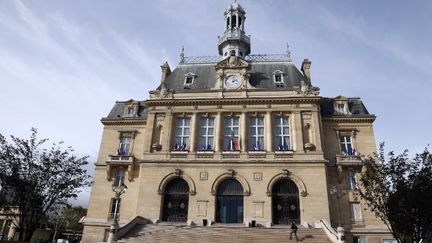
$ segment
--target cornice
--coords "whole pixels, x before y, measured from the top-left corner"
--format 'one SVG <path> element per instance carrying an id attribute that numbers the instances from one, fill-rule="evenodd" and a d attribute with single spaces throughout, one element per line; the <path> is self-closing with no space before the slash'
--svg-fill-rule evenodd
<path id="1" fill-rule="evenodd" d="M 318 96 L 312 97 L 296 97 L 282 98 L 278 97 L 270 98 L 230 98 L 208 99 L 171 99 L 147 100 L 146 103 L 148 107 L 155 106 L 177 106 L 198 105 L 202 104 L 207 105 L 220 105 L 243 104 L 269 104 L 267 103 L 276 104 L 288 104 L 311 103 L 320 103 L 322 97 Z"/>
<path id="2" fill-rule="evenodd" d="M 121 118 L 117 119 L 107 118 L 103 118 L 102 117 L 101 122 L 103 125 L 146 125 L 146 119 L 127 119 Z"/>
<path id="3" fill-rule="evenodd" d="M 327 122 L 334 122 L 353 123 L 372 123 L 375 121 L 376 117 L 375 115 L 368 115 L 370 116 L 353 117 L 355 116 L 336 117 L 322 117 L 322 121 Z"/>

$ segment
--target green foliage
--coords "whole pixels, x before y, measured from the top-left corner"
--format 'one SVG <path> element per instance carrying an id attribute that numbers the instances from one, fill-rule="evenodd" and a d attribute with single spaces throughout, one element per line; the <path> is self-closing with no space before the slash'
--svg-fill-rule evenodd
<path id="1" fill-rule="evenodd" d="M 11 143 L 4 136 L 0 134 L 0 178 L 3 188 L 2 193 L 3 205 L 0 205 L 1 209 L 14 211 L 18 219 L 20 231 L 20 240 L 25 236 L 28 240 L 36 228 L 40 220 L 54 204 L 65 204 L 69 198 L 76 198 L 81 188 L 90 185 L 89 176 L 84 168 L 88 163 L 88 156 L 77 157 L 73 152 L 72 147 L 62 148 L 62 141 L 58 144 L 53 144 L 47 149 L 45 145 L 48 139 L 37 139 L 37 129 L 31 128 L 31 137 L 28 139 L 22 139 L 11 135 Z"/>
<path id="2" fill-rule="evenodd" d="M 75 238 L 77 233 L 82 232 L 83 228 L 83 226 L 81 222 L 80 223 L 81 218 L 85 216 L 87 214 L 87 210 L 84 208 L 80 206 L 75 206 L 77 207 L 71 207 L 65 208 L 64 212 L 64 216 L 66 220 L 66 226 L 68 230 L 72 231 L 72 236 L 73 240 Z"/>
<path id="3" fill-rule="evenodd" d="M 360 180 L 361 184 L 360 194 L 367 204 L 377 217 L 383 220 L 399 243 L 406 243 L 419 242 L 428 243 L 432 242 L 432 155 L 427 148 L 422 153 L 418 154 L 412 159 L 408 159 L 408 152 L 406 149 L 401 155 L 395 155 L 394 152 L 389 152 L 387 159 L 385 159 L 384 144 L 381 143 L 379 153 L 375 158 L 369 158 L 365 163 L 365 169 Z"/>

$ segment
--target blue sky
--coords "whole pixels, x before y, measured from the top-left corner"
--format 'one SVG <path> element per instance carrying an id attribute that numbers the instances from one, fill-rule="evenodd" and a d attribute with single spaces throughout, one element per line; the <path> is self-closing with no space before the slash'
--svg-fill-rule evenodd
<path id="1" fill-rule="evenodd" d="M 78 153 L 90 155 L 93 163 L 96 159 L 101 140 L 102 126 L 99 120 L 108 114 L 115 101 L 132 99 L 145 100 L 148 96 L 148 91 L 157 87 L 160 81 L 160 65 L 167 60 L 172 69 L 178 64 L 181 47 L 184 46 L 186 56 L 217 55 L 217 36 L 222 34 L 224 26 L 223 11 L 232 1 L 197 0 L 125 1 L 52 0 L 34 1 L 2 0 L 0 4 L 0 107 L 2 114 L 0 121 L 0 134 L 28 137 L 32 126 L 38 128 L 41 136 L 73 146 Z M 386 141 L 387 149 L 401 152 L 405 147 L 414 152 L 420 152 L 432 139 L 430 107 L 432 103 L 432 30 L 430 17 L 432 13 L 432 1 L 381 1 L 253 0 L 239 0 L 240 4 L 246 9 L 247 17 L 245 25 L 247 34 L 251 35 L 252 54 L 272 54 L 285 52 L 286 42 L 290 45 L 293 61 L 299 67 L 304 57 L 312 61 L 311 73 L 313 85 L 320 87 L 322 96 L 333 97 L 340 95 L 362 98 L 370 113 L 378 115 L 374 127 L 377 142 Z M 90 189 L 83 191 L 76 203 L 86 205 Z"/>

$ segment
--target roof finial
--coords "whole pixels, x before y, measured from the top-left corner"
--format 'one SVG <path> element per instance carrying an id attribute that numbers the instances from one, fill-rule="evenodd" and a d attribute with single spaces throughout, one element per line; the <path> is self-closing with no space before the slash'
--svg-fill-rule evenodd
<path id="1" fill-rule="evenodd" d="M 291 60 L 291 51 L 290 51 L 288 42 L 287 41 L 286 48 L 286 53 L 287 57 Z"/>
<path id="2" fill-rule="evenodd" d="M 185 56 L 184 55 L 184 46 L 182 46 L 180 57 L 180 63 L 184 63 Z"/>

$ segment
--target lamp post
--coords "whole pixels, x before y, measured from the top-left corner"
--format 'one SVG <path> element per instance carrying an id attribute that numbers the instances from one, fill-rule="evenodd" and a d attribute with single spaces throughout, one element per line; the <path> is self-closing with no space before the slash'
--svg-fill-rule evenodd
<path id="1" fill-rule="evenodd" d="M 345 194 L 345 192 L 341 192 L 335 187 L 337 186 L 332 186 L 329 191 L 330 193 L 330 195 L 335 196 L 337 200 L 338 210 L 338 227 L 341 227 L 341 215 L 340 204 L 340 200 Z"/>
<path id="2" fill-rule="evenodd" d="M 115 194 L 115 204 L 116 202 L 114 213 L 113 221 L 110 227 L 110 230 L 107 243 L 117 242 L 117 230 L 119 225 L 118 220 L 118 212 L 119 208 L 118 207 L 121 196 L 121 195 L 125 193 L 127 189 L 127 186 L 123 183 L 119 186 L 114 185 L 113 184 L 112 189 Z"/>
<path id="3" fill-rule="evenodd" d="M 340 200 L 345 194 L 346 193 L 342 191 L 338 191 L 338 190 L 336 186 L 332 186 L 329 191 L 330 195 L 335 196 L 337 200 L 338 210 L 338 225 L 337 229 L 338 237 L 338 242 L 341 243 L 345 242 L 344 229 L 341 225 L 341 215 L 340 204 Z"/>

